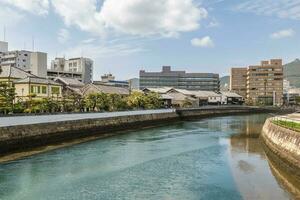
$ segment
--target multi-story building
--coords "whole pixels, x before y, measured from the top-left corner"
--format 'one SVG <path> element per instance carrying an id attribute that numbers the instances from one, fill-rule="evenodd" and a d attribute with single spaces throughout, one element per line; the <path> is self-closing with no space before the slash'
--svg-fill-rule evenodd
<path id="1" fill-rule="evenodd" d="M 240 95 L 245 98 L 246 98 L 247 94 L 247 86 L 246 88 L 247 82 L 247 68 L 231 68 L 230 81 L 230 91 L 234 92 Z"/>
<path id="2" fill-rule="evenodd" d="M 0 41 L 0 53 L 3 52 L 7 52 L 8 50 L 8 43 L 4 41 Z"/>
<path id="3" fill-rule="evenodd" d="M 140 89 L 148 88 L 171 87 L 181 89 L 194 90 L 215 91 L 219 91 L 219 75 L 211 73 L 187 73 L 184 71 L 172 71 L 170 66 L 163 66 L 162 71 L 160 72 L 147 72 L 143 70 L 140 71 Z"/>
<path id="4" fill-rule="evenodd" d="M 64 58 L 56 58 L 52 61 L 51 65 L 51 69 L 47 72 L 48 77 L 52 78 L 59 77 L 65 77 L 78 79 L 80 81 L 84 83 L 90 83 L 92 82 L 93 74 L 93 62 L 91 59 L 87 58 L 79 57 L 81 58 L 74 58 L 67 60 Z"/>
<path id="5" fill-rule="evenodd" d="M 272 59 L 269 61 L 262 61 L 260 65 L 253 66 L 249 66 L 247 72 L 247 99 L 250 101 L 266 104 L 281 105 L 283 101 L 283 68 L 281 59 Z"/>
<path id="6" fill-rule="evenodd" d="M 5 66 L 16 67 L 21 69 L 25 71 L 40 77 L 46 77 L 47 73 L 47 54 L 42 52 L 33 52 L 25 50 L 22 50 L 8 51 L 8 43 L 4 42 L 0 42 L 0 66 Z"/>
<path id="7" fill-rule="evenodd" d="M 269 61 L 262 61 L 260 65 L 250 66 L 247 68 L 233 68 L 231 71 L 231 87 L 232 91 L 236 92 L 242 95 L 239 91 L 246 91 L 246 99 L 248 103 L 270 105 L 281 105 L 283 102 L 283 68 L 281 59 L 272 59 Z M 247 71 L 246 84 L 245 83 L 245 70 Z"/>

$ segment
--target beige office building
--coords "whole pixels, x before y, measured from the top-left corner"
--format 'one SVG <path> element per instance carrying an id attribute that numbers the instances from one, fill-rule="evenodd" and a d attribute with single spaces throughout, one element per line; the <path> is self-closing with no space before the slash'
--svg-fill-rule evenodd
<path id="1" fill-rule="evenodd" d="M 231 68 L 230 81 L 230 89 L 231 91 L 236 93 L 240 95 L 244 98 L 248 97 L 247 96 L 247 68 Z"/>
<path id="2" fill-rule="evenodd" d="M 231 68 L 231 90 L 245 97 L 248 103 L 258 105 L 258 104 L 271 105 L 281 105 L 283 102 L 283 68 L 281 59 L 272 59 L 269 61 L 262 61 L 260 65 L 250 66 L 247 68 Z M 246 77 L 246 85 L 245 82 L 245 71 L 247 72 Z M 242 92 L 246 90 L 246 95 Z"/>

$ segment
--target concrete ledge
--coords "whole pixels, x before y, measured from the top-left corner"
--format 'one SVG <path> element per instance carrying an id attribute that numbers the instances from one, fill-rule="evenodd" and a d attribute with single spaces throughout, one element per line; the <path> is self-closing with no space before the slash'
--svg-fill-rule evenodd
<path id="1" fill-rule="evenodd" d="M 300 180 L 300 133 L 284 128 L 272 123 L 272 118 L 266 120 L 265 124 L 264 124 L 261 137 L 265 145 L 266 152 L 268 156 L 278 164 L 281 168 L 285 169 L 290 173 L 294 175 L 297 180 Z"/>
<path id="2" fill-rule="evenodd" d="M 107 134 L 116 131 L 133 129 L 135 128 L 151 126 L 178 120 L 178 115 L 174 112 L 172 113 L 164 113 L 154 114 L 136 115 L 115 117 L 95 119 L 88 119 L 56 122 L 14 126 L 4 127 L 0 127 L 0 154 L 6 154 L 11 152 L 20 151 L 39 146 L 42 146 L 54 143 L 96 135 Z"/>
<path id="3" fill-rule="evenodd" d="M 246 114 L 253 113 L 270 112 L 270 110 L 253 107 L 234 106 L 232 107 L 209 107 L 194 109 L 181 109 L 176 112 L 173 110 L 145 111 L 144 113 L 138 112 L 126 113 L 115 113 L 115 115 L 109 114 L 100 115 L 96 114 L 88 118 L 87 115 L 81 118 L 77 116 L 60 115 L 56 120 L 49 121 L 45 120 L 39 120 L 39 118 L 33 118 L 25 123 L 9 123 L 14 125 L 0 126 L 0 155 L 9 154 L 14 152 L 23 151 L 34 148 L 62 142 L 67 142 L 71 140 L 94 136 L 111 135 L 117 131 L 120 131 L 160 125 L 181 120 L 218 116 L 223 115 Z M 30 120 L 34 121 L 30 125 Z"/>

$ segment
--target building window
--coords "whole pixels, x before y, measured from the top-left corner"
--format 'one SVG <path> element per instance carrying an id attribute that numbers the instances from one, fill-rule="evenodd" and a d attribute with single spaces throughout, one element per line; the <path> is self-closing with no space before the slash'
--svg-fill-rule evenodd
<path id="1" fill-rule="evenodd" d="M 60 88 L 58 87 L 51 87 L 51 93 L 54 94 L 60 94 Z"/>
<path id="2" fill-rule="evenodd" d="M 47 89 L 46 86 L 42 86 L 42 94 L 46 94 L 47 93 Z"/>

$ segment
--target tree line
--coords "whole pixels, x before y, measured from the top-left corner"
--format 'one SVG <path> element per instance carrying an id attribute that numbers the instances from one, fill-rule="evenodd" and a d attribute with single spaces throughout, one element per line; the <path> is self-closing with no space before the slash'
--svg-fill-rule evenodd
<path id="1" fill-rule="evenodd" d="M 74 93 L 68 94 L 64 94 L 63 98 L 59 99 L 54 97 L 48 98 L 38 99 L 33 95 L 28 96 L 25 101 L 20 99 L 16 98 L 14 88 L 5 83 L 0 83 L 0 114 L 19 113 L 45 113 L 68 112 L 99 112 L 118 111 L 127 110 L 150 109 L 156 109 L 162 107 L 162 102 L 160 98 L 159 94 L 151 92 L 146 94 L 141 92 L 134 91 L 130 95 L 126 96 L 116 94 L 96 93 L 90 94 L 84 97 L 80 95 Z"/>

